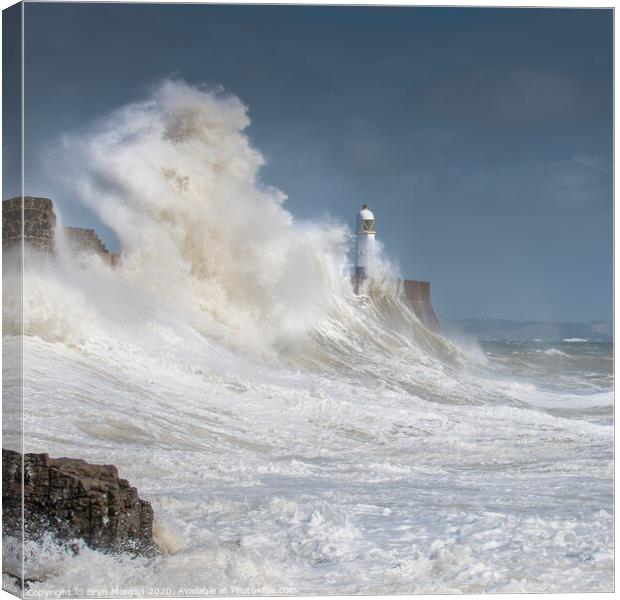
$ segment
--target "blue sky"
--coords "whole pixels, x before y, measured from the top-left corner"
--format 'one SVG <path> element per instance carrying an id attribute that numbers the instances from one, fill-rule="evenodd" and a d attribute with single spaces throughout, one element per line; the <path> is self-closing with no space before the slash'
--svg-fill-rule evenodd
<path id="1" fill-rule="evenodd" d="M 406 277 L 431 280 L 434 305 L 441 318 L 494 318 L 558 320 L 612 320 L 612 10 L 162 5 L 26 3 L 25 16 L 26 90 L 26 194 L 50 195 L 40 160 L 42 146 L 127 102 L 141 98 L 153 84 L 166 77 L 219 85 L 249 106 L 251 140 L 268 160 L 261 179 L 288 194 L 287 207 L 298 218 L 329 215 L 352 223 L 362 201 L 375 211 L 379 237 Z M 66 198 L 55 198 L 71 224 L 101 227 L 92 216 Z M 103 232 L 107 244 L 115 245 L 109 232 Z"/>

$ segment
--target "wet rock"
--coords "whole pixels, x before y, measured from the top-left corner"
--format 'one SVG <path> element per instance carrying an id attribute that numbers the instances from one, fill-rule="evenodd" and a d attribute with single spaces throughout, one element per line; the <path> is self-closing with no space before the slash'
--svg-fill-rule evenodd
<path id="1" fill-rule="evenodd" d="M 63 458 L 53 459 L 46 454 L 20 454 L 12 450 L 2 449 L 3 471 L 3 534 L 20 536 L 22 459 L 23 463 L 24 530 L 25 539 L 39 539 L 49 531 L 63 543 L 81 537 L 91 548 L 114 552 L 120 551 L 146 555 L 155 553 L 153 538 L 153 511 L 150 503 L 140 499 L 135 488 L 131 487 L 127 480 L 119 478 L 117 468 L 112 465 L 92 465 L 80 459 Z"/>

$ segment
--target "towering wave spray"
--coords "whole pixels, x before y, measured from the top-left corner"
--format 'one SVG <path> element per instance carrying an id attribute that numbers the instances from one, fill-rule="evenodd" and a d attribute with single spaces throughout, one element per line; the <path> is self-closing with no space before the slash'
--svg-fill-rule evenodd
<path id="1" fill-rule="evenodd" d="M 181 312 L 197 329 L 248 345 L 267 347 L 307 332 L 319 312 L 328 306 L 334 293 L 341 294 L 345 291 L 346 247 L 350 239 L 345 227 L 333 224 L 296 223 L 282 205 L 285 195 L 278 190 L 261 184 L 256 177 L 265 160 L 251 145 L 243 130 L 250 124 L 245 106 L 235 97 L 188 86 L 180 82 L 167 81 L 158 86 L 147 100 L 125 106 L 82 134 L 66 136 L 63 140 L 65 163 L 62 169 L 64 181 L 72 181 L 80 198 L 117 234 L 122 248 L 121 276 L 150 290 L 159 302 Z"/>
<path id="2" fill-rule="evenodd" d="M 352 294 L 350 265 L 346 254 L 353 240 L 347 226 L 335 222 L 297 222 L 282 205 L 286 197 L 280 190 L 262 184 L 257 176 L 264 161 L 244 132 L 250 122 L 244 105 L 236 97 L 167 80 L 155 88 L 148 99 L 125 106 L 82 131 L 63 136 L 60 164 L 54 163 L 55 171 L 62 173 L 62 181 L 117 234 L 123 253 L 116 275 L 139 295 L 146 290 L 154 302 L 173 311 L 198 331 L 237 347 L 265 353 L 283 349 L 287 356 L 302 355 L 305 362 L 326 360 L 324 339 L 335 334 L 338 341 L 362 336 L 382 352 L 386 346 L 402 346 L 404 332 L 416 331 L 417 342 L 446 350 L 446 346 L 421 326 L 411 311 L 399 300 L 391 266 L 385 260 L 375 259 L 373 284 L 376 289 L 370 306 L 361 307 Z M 122 298 L 121 312 L 127 310 L 127 293 L 116 291 L 110 299 Z M 348 350 L 360 349 L 359 339 Z"/>

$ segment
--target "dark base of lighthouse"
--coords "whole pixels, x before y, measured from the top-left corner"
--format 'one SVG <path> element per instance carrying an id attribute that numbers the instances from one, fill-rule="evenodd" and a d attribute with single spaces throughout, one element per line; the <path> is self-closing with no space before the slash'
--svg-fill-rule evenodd
<path id="1" fill-rule="evenodd" d="M 360 294 L 363 288 L 363 282 L 367 279 L 365 267 L 355 267 L 355 272 L 352 281 L 354 292 L 356 295 Z"/>

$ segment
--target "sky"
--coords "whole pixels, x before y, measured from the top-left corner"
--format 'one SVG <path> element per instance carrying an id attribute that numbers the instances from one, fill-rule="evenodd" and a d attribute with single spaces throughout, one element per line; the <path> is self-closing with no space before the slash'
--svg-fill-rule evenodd
<path id="1" fill-rule="evenodd" d="M 252 123 L 247 134 L 267 160 L 260 179 L 289 195 L 285 205 L 295 217 L 306 219 L 328 216 L 352 224 L 362 202 L 375 212 L 378 238 L 405 278 L 430 280 L 433 304 L 440 318 L 491 318 L 577 321 L 612 320 L 613 171 L 612 88 L 612 10 L 383 7 L 357 7 L 74 4 L 25 3 L 25 194 L 49 196 L 41 148 L 129 102 L 145 97 L 154 84 L 167 77 L 221 86 L 247 104 Z M 108 246 L 115 247 L 115 237 L 70 198 L 55 198 L 67 223 L 98 228 Z M 14 195 L 10 183 L 2 193 Z"/>

